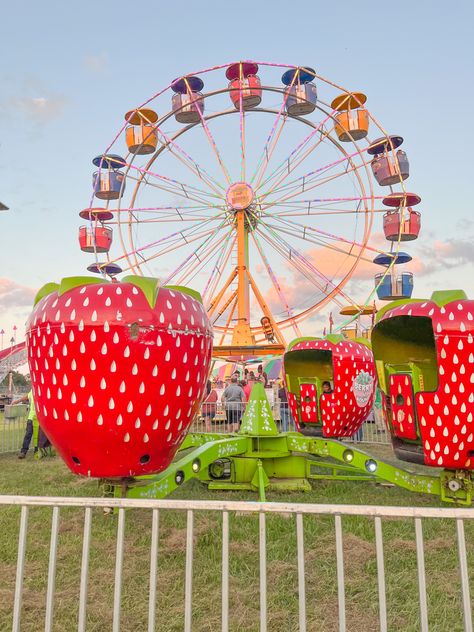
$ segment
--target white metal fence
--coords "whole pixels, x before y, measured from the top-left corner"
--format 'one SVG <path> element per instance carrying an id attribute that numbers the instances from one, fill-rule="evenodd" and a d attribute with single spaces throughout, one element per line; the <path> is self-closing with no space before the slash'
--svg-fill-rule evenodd
<path id="1" fill-rule="evenodd" d="M 157 631 L 259 630 L 343 631 L 473 631 L 470 584 L 473 580 L 474 512 L 470 509 L 326 505 L 221 501 L 139 500 L 0 496 L 0 519 L 5 527 L 9 519 L 16 527 L 4 534 L 0 554 L 1 575 L 0 630 L 51 632 L 68 630 Z M 115 508 L 116 515 L 103 516 L 103 508 Z M 36 593 L 31 575 L 38 574 Z"/>

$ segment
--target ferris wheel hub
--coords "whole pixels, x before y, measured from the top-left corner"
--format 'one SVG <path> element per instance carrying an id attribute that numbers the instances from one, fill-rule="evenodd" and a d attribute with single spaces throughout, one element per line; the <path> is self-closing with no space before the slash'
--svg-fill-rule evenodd
<path id="1" fill-rule="evenodd" d="M 248 209 L 254 201 L 255 195 L 252 187 L 248 183 L 242 182 L 238 182 L 231 185 L 228 189 L 226 195 L 226 201 L 230 209 L 237 211 Z"/>

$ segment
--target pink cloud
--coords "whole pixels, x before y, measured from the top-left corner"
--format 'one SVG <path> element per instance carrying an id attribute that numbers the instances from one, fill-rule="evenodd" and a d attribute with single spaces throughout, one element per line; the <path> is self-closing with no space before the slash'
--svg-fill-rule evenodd
<path id="1" fill-rule="evenodd" d="M 23 307 L 27 306 L 30 307 L 33 305 L 33 301 L 36 294 L 37 290 L 17 283 L 10 279 L 4 278 L 0 278 L 0 310 Z"/>

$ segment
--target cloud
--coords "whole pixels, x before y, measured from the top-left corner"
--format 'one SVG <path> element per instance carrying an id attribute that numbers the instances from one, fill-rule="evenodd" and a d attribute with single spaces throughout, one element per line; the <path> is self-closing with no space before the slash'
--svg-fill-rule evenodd
<path id="1" fill-rule="evenodd" d="M 85 56 L 83 60 L 84 65 L 88 71 L 97 74 L 103 74 L 108 68 L 109 61 L 107 53 L 101 51 L 101 53 L 94 55 L 93 54 Z"/>
<path id="2" fill-rule="evenodd" d="M 431 274 L 434 272 L 453 268 L 468 264 L 474 263 L 474 259 L 473 236 L 466 239 L 450 238 L 444 241 L 434 241 L 430 247 L 426 246 L 420 249 L 424 264 L 421 274 Z"/>
<path id="3" fill-rule="evenodd" d="M 4 278 L 0 278 L 0 311 L 15 309 L 25 307 L 32 307 L 34 298 L 37 291 L 32 288 L 18 284 L 10 279 Z"/>
<path id="4" fill-rule="evenodd" d="M 67 104 L 67 100 L 64 96 L 58 95 L 47 95 L 43 92 L 43 96 L 13 96 L 0 102 L 0 113 L 3 115 L 11 115 L 19 113 L 39 125 L 44 125 L 61 117 Z"/>

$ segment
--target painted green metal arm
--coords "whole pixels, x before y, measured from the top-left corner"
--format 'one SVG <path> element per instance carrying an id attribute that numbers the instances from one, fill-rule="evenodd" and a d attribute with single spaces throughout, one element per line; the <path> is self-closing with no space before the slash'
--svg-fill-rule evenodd
<path id="1" fill-rule="evenodd" d="M 221 435 L 191 435 L 187 447 L 199 446 L 178 460 L 172 463 L 165 471 L 159 474 L 140 477 L 133 480 L 133 485 L 126 489 L 126 497 L 131 498 L 163 498 L 167 496 L 179 486 L 192 478 L 199 478 L 199 473 L 215 461 L 240 454 L 246 450 L 248 441 L 246 437 L 227 437 L 223 439 Z M 120 498 L 123 494 L 123 489 L 119 486 L 115 486 L 115 496 Z"/>
<path id="2" fill-rule="evenodd" d="M 320 457 L 327 457 L 352 468 L 375 479 L 392 483 L 407 490 L 437 495 L 444 501 L 470 505 L 472 501 L 472 494 L 473 488 L 471 478 L 463 472 L 454 472 L 447 470 L 435 475 L 427 475 L 410 472 L 369 455 L 356 448 L 344 444 L 338 441 L 319 438 L 309 438 L 295 433 L 288 435 L 288 447 L 291 451 L 307 453 Z"/>

